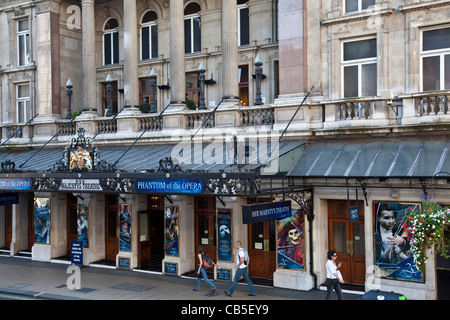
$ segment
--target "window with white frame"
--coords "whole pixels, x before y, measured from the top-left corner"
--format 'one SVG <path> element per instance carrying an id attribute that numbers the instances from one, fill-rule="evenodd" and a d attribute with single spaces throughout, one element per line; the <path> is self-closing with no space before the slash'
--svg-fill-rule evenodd
<path id="1" fill-rule="evenodd" d="M 22 123 L 26 122 L 31 119 L 32 115 L 31 105 L 30 90 L 30 86 L 27 82 L 27 84 L 20 84 L 16 85 L 16 123 Z"/>
<path id="2" fill-rule="evenodd" d="M 158 57 L 158 28 L 156 22 L 157 18 L 157 14 L 153 11 L 149 11 L 142 17 L 141 34 L 141 60 L 145 60 L 154 59 Z"/>
<path id="3" fill-rule="evenodd" d="M 30 40 L 29 19 L 17 21 L 17 52 L 18 66 L 23 66 L 28 64 L 30 60 Z"/>
<path id="4" fill-rule="evenodd" d="M 423 31 L 422 36 L 421 68 L 422 72 L 422 91 L 443 90 L 450 89 L 450 27 L 438 29 Z"/>
<path id="5" fill-rule="evenodd" d="M 111 18 L 106 22 L 104 29 L 103 39 L 104 43 L 104 65 L 111 65 L 119 63 L 119 34 L 117 30 L 118 26 L 117 19 Z"/>
<path id="6" fill-rule="evenodd" d="M 184 15 L 185 31 L 185 54 L 200 52 L 201 50 L 201 22 L 199 13 L 200 11 L 200 7 L 197 3 L 191 2 L 185 9 Z"/>
<path id="7" fill-rule="evenodd" d="M 356 41 L 346 42 L 343 43 L 343 59 L 342 63 L 343 73 L 343 93 L 344 97 L 352 97 L 373 96 L 377 96 L 377 42 L 375 38 Z"/>
<path id="8" fill-rule="evenodd" d="M 360 11 L 368 9 L 371 6 L 375 5 L 375 0 L 344 0 L 344 12 L 347 13 Z"/>
<path id="9" fill-rule="evenodd" d="M 250 43 L 249 34 L 249 8 L 246 1 L 239 0 L 237 8 L 238 12 L 238 45 L 240 46 L 247 45 Z"/>

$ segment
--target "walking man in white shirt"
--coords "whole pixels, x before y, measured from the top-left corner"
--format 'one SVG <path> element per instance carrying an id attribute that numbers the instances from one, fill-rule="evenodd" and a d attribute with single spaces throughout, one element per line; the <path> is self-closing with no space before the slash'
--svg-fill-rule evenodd
<path id="1" fill-rule="evenodd" d="M 250 292 L 249 296 L 255 296 L 256 292 L 252 282 L 248 274 L 248 270 L 247 266 L 249 261 L 248 254 L 246 254 L 246 250 L 242 248 L 242 244 L 239 240 L 235 242 L 235 247 L 237 250 L 237 254 L 236 258 L 237 268 L 233 281 L 233 283 L 231 287 L 228 291 L 224 291 L 225 294 L 231 297 L 238 283 L 238 282 L 242 275 L 249 286 Z"/>

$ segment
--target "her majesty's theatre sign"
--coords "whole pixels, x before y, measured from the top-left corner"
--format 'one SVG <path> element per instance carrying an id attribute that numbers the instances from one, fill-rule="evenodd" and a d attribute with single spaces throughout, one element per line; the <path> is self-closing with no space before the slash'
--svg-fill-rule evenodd
<path id="1" fill-rule="evenodd" d="M 272 202 L 256 204 L 246 205 L 242 206 L 242 212 L 243 224 L 250 224 L 262 222 L 267 220 L 280 219 L 285 218 L 291 216 L 291 201 L 282 201 L 278 202 Z"/>

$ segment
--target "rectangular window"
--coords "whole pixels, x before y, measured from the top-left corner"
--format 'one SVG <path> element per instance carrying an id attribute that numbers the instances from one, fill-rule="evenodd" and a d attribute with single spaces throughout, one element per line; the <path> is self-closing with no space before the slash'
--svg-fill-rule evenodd
<path id="1" fill-rule="evenodd" d="M 104 33 L 104 65 L 108 65 L 117 64 L 119 63 L 119 33 L 116 31 L 112 32 L 108 32 Z"/>
<path id="2" fill-rule="evenodd" d="M 143 26 L 141 29 L 141 60 L 154 59 L 158 57 L 158 33 L 156 23 L 151 25 Z"/>
<path id="3" fill-rule="evenodd" d="M 21 66 L 27 65 L 30 61 L 30 41 L 29 20 L 22 20 L 17 22 L 17 41 L 18 65 Z"/>
<path id="4" fill-rule="evenodd" d="M 423 33 L 422 46 L 422 91 L 445 90 L 450 89 L 450 27 L 447 28 L 424 31 Z"/>
<path id="5" fill-rule="evenodd" d="M 201 37 L 200 18 L 197 14 L 193 16 L 185 16 L 185 54 L 200 52 L 201 50 Z"/>
<path id="6" fill-rule="evenodd" d="M 16 123 L 22 123 L 26 122 L 31 119 L 32 115 L 31 109 L 30 86 L 29 84 L 20 84 L 16 86 Z"/>
<path id="7" fill-rule="evenodd" d="M 249 30 L 249 9 L 247 5 L 246 4 L 244 5 L 239 5 L 238 8 L 238 45 L 241 46 L 245 45 L 249 45 L 250 41 Z"/>
<path id="8" fill-rule="evenodd" d="M 375 0 L 344 0 L 344 6 L 345 4 L 344 12 L 347 13 L 360 11 L 368 9 L 370 6 L 374 6 L 375 4 Z"/>
<path id="9" fill-rule="evenodd" d="M 377 43 L 376 39 L 369 39 L 343 43 L 343 60 L 342 64 L 343 68 L 343 91 L 344 97 L 377 96 Z"/>

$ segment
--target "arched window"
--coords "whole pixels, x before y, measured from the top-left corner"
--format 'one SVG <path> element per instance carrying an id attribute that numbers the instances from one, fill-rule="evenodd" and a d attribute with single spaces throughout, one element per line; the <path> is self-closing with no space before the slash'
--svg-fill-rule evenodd
<path id="1" fill-rule="evenodd" d="M 200 17 L 199 13 L 201 9 L 198 3 L 192 2 L 186 6 L 184 13 L 185 29 L 185 53 L 193 53 L 201 51 L 201 36 Z"/>
<path id="2" fill-rule="evenodd" d="M 157 14 L 153 11 L 148 11 L 143 17 L 141 23 L 141 60 L 153 59 L 158 57 L 158 28 L 156 22 L 157 18 Z"/>
<path id="3" fill-rule="evenodd" d="M 245 0 L 238 0 L 237 2 L 238 18 L 238 45 L 240 46 L 249 45 L 250 41 L 249 37 L 249 8 L 247 2 L 249 1 Z"/>
<path id="4" fill-rule="evenodd" d="M 104 46 L 104 65 L 111 65 L 119 63 L 119 34 L 117 30 L 118 26 L 119 26 L 117 20 L 114 18 L 110 18 L 105 25 L 103 34 Z"/>

